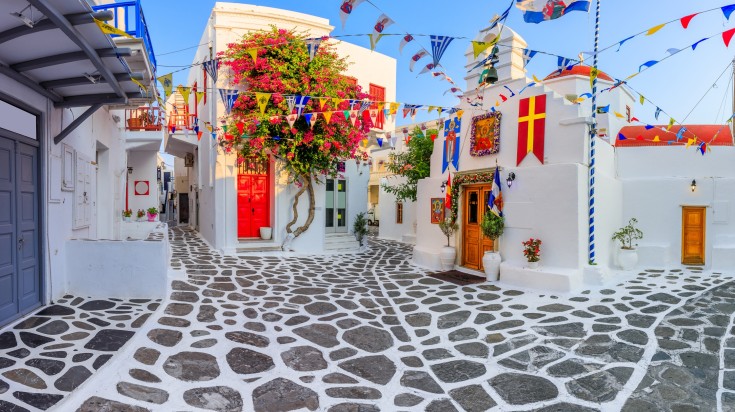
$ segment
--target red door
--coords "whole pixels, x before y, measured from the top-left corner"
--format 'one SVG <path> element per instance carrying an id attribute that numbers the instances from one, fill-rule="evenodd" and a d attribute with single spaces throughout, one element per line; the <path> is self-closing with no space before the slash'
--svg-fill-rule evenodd
<path id="1" fill-rule="evenodd" d="M 243 238 L 248 238 L 259 237 L 259 229 L 262 227 L 270 227 L 270 208 L 268 160 L 252 159 L 244 162 L 239 166 L 238 181 L 238 237 Z"/>

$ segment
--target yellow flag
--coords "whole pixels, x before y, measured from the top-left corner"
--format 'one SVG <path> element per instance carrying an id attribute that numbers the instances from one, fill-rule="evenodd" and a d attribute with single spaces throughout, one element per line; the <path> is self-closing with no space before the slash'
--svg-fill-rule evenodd
<path id="1" fill-rule="evenodd" d="M 614 111 L 615 116 L 618 118 L 623 118 L 626 117 L 622 114 L 616 111 Z"/>
<path id="2" fill-rule="evenodd" d="M 590 70 L 590 86 L 591 90 L 593 88 L 593 84 L 595 80 L 598 77 L 599 71 L 596 67 L 592 67 Z"/>
<path id="3" fill-rule="evenodd" d="M 686 145 L 686 148 L 690 147 L 690 146 L 696 142 L 696 139 L 690 138 L 689 137 Z"/>
<path id="4" fill-rule="evenodd" d="M 177 91 L 183 96 L 184 100 L 184 101 L 187 105 L 189 101 L 190 88 L 189 87 L 185 87 L 181 85 L 180 84 L 177 88 Z"/>
<path id="5" fill-rule="evenodd" d="M 256 48 L 252 48 L 244 50 L 250 55 L 254 62 L 257 62 L 257 57 L 258 49 Z"/>
<path id="6" fill-rule="evenodd" d="M 482 52 L 483 52 L 494 45 L 497 41 L 497 37 L 492 40 L 488 42 L 472 41 L 472 46 L 475 60 Z"/>
<path id="7" fill-rule="evenodd" d="M 653 140 L 653 142 L 660 142 L 660 139 L 658 135 L 656 135 Z"/>
<path id="8" fill-rule="evenodd" d="M 147 88 L 141 83 L 137 80 L 131 77 L 131 81 L 133 82 L 141 88 L 147 92 Z"/>
<path id="9" fill-rule="evenodd" d="M 196 93 L 195 91 L 195 97 L 196 105 L 198 106 L 200 101 L 201 101 L 204 96 L 205 92 L 201 91 L 197 91 Z"/>
<path id="10" fill-rule="evenodd" d="M 383 111 L 383 110 L 385 106 L 385 102 L 381 102 L 377 103 L 377 110 L 379 111 Z"/>
<path id="11" fill-rule="evenodd" d="M 655 33 L 664 27 L 667 24 L 660 24 L 649 29 L 646 34 L 647 36 L 651 35 Z"/>
<path id="12" fill-rule="evenodd" d="M 437 110 L 438 116 L 441 116 L 443 110 L 442 107 L 439 107 L 435 110 Z"/>
<path id="13" fill-rule="evenodd" d="M 97 19 L 93 19 L 103 33 L 108 34 L 112 34 L 134 39 L 135 37 L 122 30 L 118 29 L 117 28 Z"/>
<path id="14" fill-rule="evenodd" d="M 157 80 L 160 82 L 164 89 L 164 96 L 166 96 L 171 95 L 172 91 L 172 73 L 170 73 L 163 76 L 158 77 Z"/>
<path id="15" fill-rule="evenodd" d="M 436 109 L 436 106 L 429 106 L 427 110 L 427 113 L 431 113 L 432 111 Z"/>
<path id="16" fill-rule="evenodd" d="M 498 106 L 500 106 L 500 102 L 497 100 L 496 100 L 495 104 L 496 108 Z"/>
<path id="17" fill-rule="evenodd" d="M 335 109 L 338 109 L 340 104 L 341 104 L 343 100 L 338 98 L 332 98 L 333 103 L 335 107 Z"/>
<path id="18" fill-rule="evenodd" d="M 538 83 L 542 83 L 542 81 L 538 79 L 535 75 L 532 75 L 532 77 L 534 81 L 534 82 Z"/>
<path id="19" fill-rule="evenodd" d="M 383 36 L 383 34 L 371 33 L 373 34 L 369 34 L 371 51 L 374 51 L 376 46 L 379 41 Z"/>
<path id="20" fill-rule="evenodd" d="M 645 97 L 641 94 L 639 98 L 640 103 L 642 106 L 645 102 Z"/>
<path id="21" fill-rule="evenodd" d="M 675 119 L 674 118 L 670 118 L 670 120 L 668 126 L 666 130 L 668 131 L 672 127 L 675 122 Z"/>
<path id="22" fill-rule="evenodd" d="M 638 75 L 641 72 L 636 72 L 638 73 L 635 73 L 627 77 L 625 80 L 626 81 L 631 79 Z"/>
<path id="23" fill-rule="evenodd" d="M 395 115 L 396 114 L 399 107 L 400 107 L 400 103 L 396 102 L 392 102 L 391 104 L 390 102 L 390 113 L 391 115 Z"/>
<path id="24" fill-rule="evenodd" d="M 256 92 L 255 95 L 256 101 L 260 110 L 260 114 L 264 114 L 266 108 L 269 100 L 271 96 L 271 94 L 267 93 L 262 93 Z"/>
<path id="25" fill-rule="evenodd" d="M 330 123 L 333 112 L 329 111 L 324 111 L 322 113 L 326 122 L 326 123 Z"/>
<path id="26" fill-rule="evenodd" d="M 464 112 L 464 110 L 458 110 L 456 113 L 457 118 L 461 119 Z"/>
<path id="27" fill-rule="evenodd" d="M 322 111 L 324 110 L 324 106 L 329 99 L 330 98 L 324 97 L 319 97 L 317 99 L 320 111 Z"/>

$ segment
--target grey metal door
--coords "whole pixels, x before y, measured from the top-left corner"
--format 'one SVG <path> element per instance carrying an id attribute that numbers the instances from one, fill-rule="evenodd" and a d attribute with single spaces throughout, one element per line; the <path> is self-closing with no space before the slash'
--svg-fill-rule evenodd
<path id="1" fill-rule="evenodd" d="M 38 197 L 39 193 L 38 172 L 38 148 L 0 136 L 0 325 L 30 311 L 40 305 L 41 297 L 40 267 L 39 260 L 39 214 Z"/>
<path id="2" fill-rule="evenodd" d="M 326 179 L 326 188 L 325 211 L 326 215 L 325 219 L 325 233 L 347 233 L 347 224 L 346 220 L 347 210 L 346 204 L 347 200 L 347 195 L 346 191 L 347 181 L 343 179 Z"/>

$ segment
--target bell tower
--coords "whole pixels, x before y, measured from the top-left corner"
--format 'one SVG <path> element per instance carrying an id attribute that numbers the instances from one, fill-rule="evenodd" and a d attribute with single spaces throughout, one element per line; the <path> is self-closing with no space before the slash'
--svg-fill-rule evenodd
<path id="1" fill-rule="evenodd" d="M 525 65 L 523 57 L 523 49 L 528 46 L 524 39 L 510 28 L 499 23 L 496 27 L 491 30 L 488 28 L 481 30 L 475 41 L 490 42 L 499 35 L 500 39 L 497 44 L 496 62 L 491 66 L 497 71 L 498 80 L 494 84 L 501 85 L 517 79 L 525 78 L 526 74 Z M 479 63 L 493 53 L 493 46 L 482 52 L 475 60 L 472 44 L 468 49 L 465 53 L 467 63 L 465 67 L 468 73 L 465 77 L 467 83 L 465 89 L 469 91 L 476 89 L 482 76 L 484 71 L 490 67 L 487 65 L 481 65 L 475 68 Z"/>

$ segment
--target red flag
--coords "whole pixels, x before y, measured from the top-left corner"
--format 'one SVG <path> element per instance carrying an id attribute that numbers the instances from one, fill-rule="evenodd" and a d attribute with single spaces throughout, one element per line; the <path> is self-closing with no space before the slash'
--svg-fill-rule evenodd
<path id="1" fill-rule="evenodd" d="M 696 12 L 695 14 L 689 15 L 684 17 L 680 19 L 681 24 L 684 29 L 687 29 L 690 22 L 697 14 Z"/>
<path id="2" fill-rule="evenodd" d="M 446 188 L 445 203 L 445 207 L 451 209 L 452 204 L 451 191 L 451 173 L 448 173 L 448 178 Z"/>
<path id="3" fill-rule="evenodd" d="M 201 139 L 203 133 L 204 132 L 201 131 L 197 132 L 197 136 L 198 140 L 202 140 Z"/>
<path id="4" fill-rule="evenodd" d="M 722 33 L 722 36 L 726 47 L 729 47 L 729 44 L 732 38 L 735 33 L 735 28 L 731 29 L 730 29 Z"/>
<path id="5" fill-rule="evenodd" d="M 236 125 L 237 128 L 240 134 L 243 134 L 244 128 L 244 123 L 240 122 L 239 121 Z"/>
<path id="6" fill-rule="evenodd" d="M 518 132 L 517 166 L 523 161 L 529 153 L 533 153 L 542 164 L 544 163 L 544 147 L 545 131 L 546 109 L 546 94 L 520 100 L 519 105 Z"/>
<path id="7" fill-rule="evenodd" d="M 505 102 L 509 99 L 507 97 L 502 94 L 499 94 L 499 97 L 503 100 L 501 101 Z"/>

